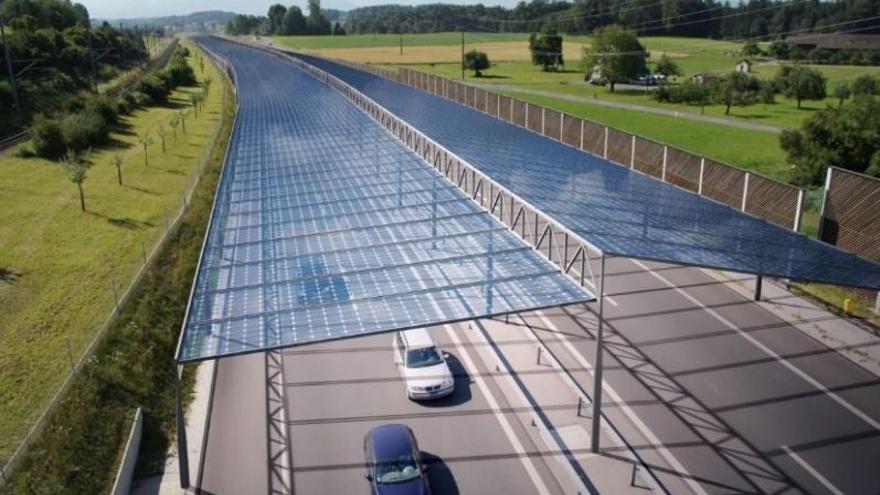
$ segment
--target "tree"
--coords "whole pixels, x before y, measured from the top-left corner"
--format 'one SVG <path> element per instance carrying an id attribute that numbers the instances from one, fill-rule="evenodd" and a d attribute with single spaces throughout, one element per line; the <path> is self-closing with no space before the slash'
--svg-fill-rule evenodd
<path id="1" fill-rule="evenodd" d="M 743 45 L 741 50 L 741 54 L 746 57 L 750 57 L 757 56 L 763 54 L 760 48 L 756 42 L 748 42 Z"/>
<path id="2" fill-rule="evenodd" d="M 831 107 L 815 112 L 803 122 L 799 130 L 785 130 L 780 137 L 780 145 L 787 154 L 787 162 L 793 166 L 792 177 L 793 181 L 801 185 L 820 185 L 825 176 L 826 166 L 834 166 L 858 172 L 880 171 L 871 167 L 880 160 L 880 99 L 868 96 L 855 97 L 850 103 L 841 107 Z"/>
<path id="3" fill-rule="evenodd" d="M 121 154 L 116 154 L 112 157 L 112 161 L 117 171 L 118 184 L 121 186 L 123 184 L 122 171 L 123 158 Z"/>
<path id="4" fill-rule="evenodd" d="M 474 71 L 476 77 L 481 77 L 482 75 L 481 71 L 488 69 L 490 66 L 490 62 L 486 53 L 474 50 L 471 50 L 465 54 L 463 64 L 465 69 L 472 70 Z"/>
<path id="5" fill-rule="evenodd" d="M 288 35 L 302 35 L 307 33 L 307 22 L 301 10 L 298 6 L 294 5 L 288 8 L 282 22 L 283 28 L 283 34 Z"/>
<path id="6" fill-rule="evenodd" d="M 89 151 L 77 152 L 66 153 L 62 159 L 62 165 L 68 178 L 78 189 L 80 201 L 81 211 L 85 213 L 86 209 L 84 195 L 83 184 L 87 178 L 87 171 L 90 166 L 89 155 Z"/>
<path id="7" fill-rule="evenodd" d="M 588 75 L 597 72 L 608 81 L 612 92 L 616 83 L 634 79 L 648 73 L 647 63 L 648 53 L 633 32 L 616 25 L 612 25 L 601 29 L 595 32 L 590 45 L 584 48 L 583 62 Z"/>
<path id="8" fill-rule="evenodd" d="M 760 82 L 755 78 L 744 73 L 738 72 L 732 72 L 714 84 L 712 88 L 713 99 L 717 102 L 726 106 L 725 115 L 729 115 L 731 106 L 743 106 L 750 105 L 756 102 L 760 88 Z"/>
<path id="9" fill-rule="evenodd" d="M 346 35 L 346 31 L 342 25 L 337 21 L 333 26 L 332 34 L 335 36 Z"/>
<path id="10" fill-rule="evenodd" d="M 176 141 L 177 135 L 177 129 L 180 123 L 180 119 L 178 115 L 177 114 L 173 114 L 169 123 L 172 130 L 173 136 Z"/>
<path id="11" fill-rule="evenodd" d="M 177 113 L 181 127 L 182 133 L 186 135 L 186 119 L 188 116 L 188 112 L 185 110 L 181 110 L 177 112 Z"/>
<path id="12" fill-rule="evenodd" d="M 269 34 L 285 34 L 283 28 L 283 19 L 287 12 L 287 8 L 280 4 L 274 4 L 269 7 L 267 15 L 269 27 Z"/>
<path id="13" fill-rule="evenodd" d="M 852 82 L 851 91 L 852 95 L 854 96 L 873 95 L 878 94 L 878 81 L 868 74 L 863 75 L 858 77 Z"/>
<path id="14" fill-rule="evenodd" d="M 545 72 L 558 66 L 564 66 L 564 61 L 562 52 L 563 40 L 555 31 L 551 30 L 540 34 L 533 33 L 530 37 L 529 44 L 533 65 L 540 65 Z"/>
<path id="15" fill-rule="evenodd" d="M 851 91 L 848 84 L 845 82 L 841 82 L 835 86 L 833 92 L 833 96 L 838 99 L 838 106 L 842 106 L 845 100 L 851 97 Z"/>
<path id="16" fill-rule="evenodd" d="M 310 34 L 322 35 L 331 34 L 331 28 L 330 21 L 323 15 L 320 5 L 320 0 L 308 0 L 308 8 L 309 12 L 307 22 L 308 30 Z"/>
<path id="17" fill-rule="evenodd" d="M 796 100 L 798 109 L 800 109 L 802 100 L 820 100 L 826 98 L 826 80 L 823 74 L 817 70 L 807 67 L 797 65 L 793 66 L 782 66 L 776 76 L 776 82 L 784 95 Z"/>
<path id="18" fill-rule="evenodd" d="M 656 64 L 655 71 L 667 77 L 674 76 L 679 76 L 683 74 L 678 64 L 664 52 Z"/>
<path id="19" fill-rule="evenodd" d="M 149 131 L 145 131 L 139 135 L 138 140 L 141 144 L 143 146 L 144 152 L 145 167 L 149 167 L 148 154 L 148 147 L 153 144 L 153 140 L 151 136 Z"/>
<path id="20" fill-rule="evenodd" d="M 159 136 L 161 143 L 162 153 L 166 153 L 166 143 L 165 138 L 167 135 L 167 131 L 163 124 L 159 124 L 156 134 Z"/>

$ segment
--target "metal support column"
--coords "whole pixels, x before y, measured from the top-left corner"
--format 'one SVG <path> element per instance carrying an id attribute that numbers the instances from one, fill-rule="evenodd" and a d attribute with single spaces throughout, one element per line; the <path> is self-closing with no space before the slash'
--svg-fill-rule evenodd
<path id="1" fill-rule="evenodd" d="M 606 256 L 602 252 L 600 262 L 600 277 L 597 297 L 598 299 L 598 319 L 596 337 L 596 355 L 594 363 L 594 375 L 592 423 L 591 444 L 591 453 L 598 453 L 600 444 L 601 409 L 603 373 L 603 314 L 605 282 L 605 270 Z"/>
<path id="2" fill-rule="evenodd" d="M 754 301 L 761 301 L 763 276 L 758 274 L 756 277 L 754 295 Z"/>
<path id="3" fill-rule="evenodd" d="M 185 423 L 185 419 L 182 408 L 180 385 L 180 381 L 183 369 L 182 365 L 175 364 L 174 363 L 174 370 L 175 402 L 177 434 L 180 483 L 181 488 L 185 489 L 189 488 L 190 484 L 188 452 Z"/>

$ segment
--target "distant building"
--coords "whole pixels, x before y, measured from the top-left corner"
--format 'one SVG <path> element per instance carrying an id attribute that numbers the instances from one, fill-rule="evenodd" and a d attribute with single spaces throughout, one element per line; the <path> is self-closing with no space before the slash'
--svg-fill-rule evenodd
<path id="1" fill-rule="evenodd" d="M 746 59 L 738 61 L 735 68 L 736 72 L 745 73 L 750 73 L 752 66 L 752 62 Z"/>
<path id="2" fill-rule="evenodd" d="M 699 85 L 708 84 L 717 81 L 719 78 L 716 74 L 702 73 L 699 74 L 695 74 L 692 78 L 692 82 Z"/>
<path id="3" fill-rule="evenodd" d="M 858 50 L 862 51 L 875 50 L 880 50 L 880 35 L 876 34 L 850 34 L 828 33 L 826 34 L 807 34 L 789 37 L 785 41 L 789 44 L 807 52 L 817 49 L 836 50 Z"/>

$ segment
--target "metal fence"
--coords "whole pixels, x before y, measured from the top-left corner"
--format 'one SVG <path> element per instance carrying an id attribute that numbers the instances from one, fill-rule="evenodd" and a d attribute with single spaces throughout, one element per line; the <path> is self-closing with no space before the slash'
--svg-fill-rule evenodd
<path id="1" fill-rule="evenodd" d="M 558 141 L 707 197 L 789 229 L 799 230 L 804 190 L 788 184 L 636 135 L 554 110 L 434 75 L 429 76 L 430 84 L 420 84 L 426 74 L 407 68 L 399 68 L 397 76 L 383 76 L 444 97 Z M 366 67 L 345 62 L 351 66 L 364 69 Z"/>
<path id="2" fill-rule="evenodd" d="M 70 362 L 70 369 L 60 386 L 37 418 L 30 426 L 22 441 L 0 469 L 0 486 L 4 485 L 17 467 L 22 455 L 46 426 L 51 415 L 96 349 L 98 344 L 105 336 L 113 319 L 124 305 L 156 256 L 167 240 L 170 234 L 176 227 L 190 203 L 192 197 L 206 169 L 211 153 L 223 127 L 222 111 L 226 108 L 228 86 L 234 95 L 235 87 L 230 81 L 229 86 L 222 84 L 221 116 L 214 128 L 208 146 L 204 149 L 197 165 L 190 171 L 187 184 L 180 197 L 180 202 L 176 209 L 163 212 L 163 229 L 159 237 L 151 247 L 144 242 L 141 243 L 141 258 L 134 267 L 125 267 L 117 280 L 131 280 L 127 286 L 123 286 L 115 279 L 104 295 L 112 304 L 112 309 L 78 358 L 75 358 L 69 342 L 67 349 Z M 226 64 L 209 53 L 222 72 L 228 75 Z"/>
<path id="3" fill-rule="evenodd" d="M 819 238 L 824 241 L 867 258 L 880 262 L 880 179 L 833 167 L 829 167 L 827 171 L 824 196 L 821 211 Z M 853 289 L 855 293 L 873 303 L 876 310 L 880 310 L 880 293 L 866 289 Z"/>

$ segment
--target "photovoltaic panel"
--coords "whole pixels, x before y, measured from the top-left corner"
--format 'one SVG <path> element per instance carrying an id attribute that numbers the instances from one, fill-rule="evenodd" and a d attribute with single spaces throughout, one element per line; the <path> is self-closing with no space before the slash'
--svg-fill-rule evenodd
<path id="1" fill-rule="evenodd" d="M 880 265 L 703 197 L 562 144 L 457 103 L 429 93 L 317 57 L 294 53 L 292 54 L 343 80 L 422 132 L 607 254 L 789 278 L 880 289 Z"/>
<path id="2" fill-rule="evenodd" d="M 203 40 L 214 51 L 227 58 L 236 70 L 240 107 L 192 295 L 177 358 L 181 363 L 327 340 L 463 320 L 591 300 L 593 296 L 573 282 L 406 147 L 332 89 L 276 57 L 216 40 Z"/>

